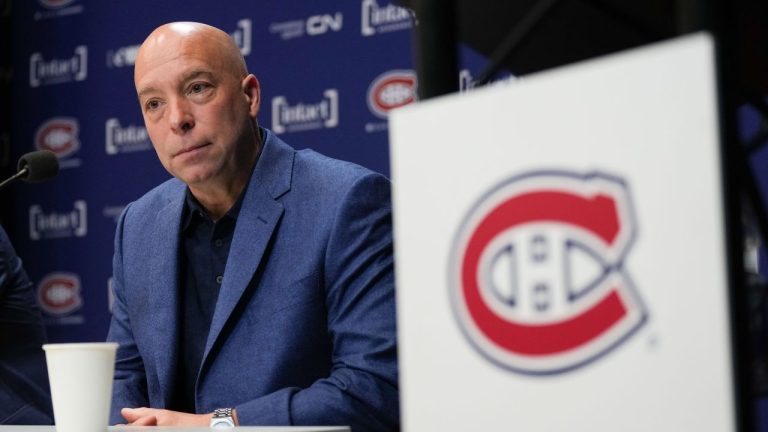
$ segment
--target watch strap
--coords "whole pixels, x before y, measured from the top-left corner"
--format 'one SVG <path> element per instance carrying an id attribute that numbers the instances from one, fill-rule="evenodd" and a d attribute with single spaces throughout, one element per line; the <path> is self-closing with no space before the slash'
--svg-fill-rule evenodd
<path id="1" fill-rule="evenodd" d="M 214 410 L 212 419 L 211 417 L 210 427 L 215 428 L 231 428 L 235 426 L 234 421 L 232 414 L 233 410 L 232 408 L 219 408 Z"/>

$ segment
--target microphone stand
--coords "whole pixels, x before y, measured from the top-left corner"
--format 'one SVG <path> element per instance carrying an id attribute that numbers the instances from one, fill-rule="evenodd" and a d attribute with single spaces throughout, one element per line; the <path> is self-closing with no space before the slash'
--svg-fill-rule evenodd
<path id="1" fill-rule="evenodd" d="M 21 178 L 27 175 L 28 173 L 28 168 L 24 167 L 11 177 L 0 183 L 0 190 L 2 190 L 5 186 L 9 184 L 13 181 L 19 178 Z"/>

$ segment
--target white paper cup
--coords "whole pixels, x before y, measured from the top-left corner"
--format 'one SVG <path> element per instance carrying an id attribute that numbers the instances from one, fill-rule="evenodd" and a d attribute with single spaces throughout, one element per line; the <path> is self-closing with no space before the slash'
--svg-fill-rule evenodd
<path id="1" fill-rule="evenodd" d="M 45 351 L 56 427 L 56 432 L 103 432 L 107 430 L 111 401 L 116 350 L 119 344 L 113 343 L 67 343 L 42 345 Z"/>

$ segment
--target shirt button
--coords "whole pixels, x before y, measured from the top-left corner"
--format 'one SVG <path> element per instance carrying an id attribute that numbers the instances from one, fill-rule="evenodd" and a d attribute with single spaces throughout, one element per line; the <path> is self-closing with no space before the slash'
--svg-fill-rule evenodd
<path id="1" fill-rule="evenodd" d="M 214 241 L 214 245 L 217 247 L 221 247 L 223 245 L 223 241 L 221 239 L 217 239 Z"/>
<path id="2" fill-rule="evenodd" d="M 218 275 L 216 278 L 216 280 L 217 284 L 221 284 L 223 280 L 223 276 L 222 275 Z"/>

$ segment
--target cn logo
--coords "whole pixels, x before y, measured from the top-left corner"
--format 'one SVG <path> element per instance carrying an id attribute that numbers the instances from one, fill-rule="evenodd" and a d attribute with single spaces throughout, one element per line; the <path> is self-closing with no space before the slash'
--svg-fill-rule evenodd
<path id="1" fill-rule="evenodd" d="M 636 235 L 636 224 L 627 184 L 618 177 L 597 173 L 583 175 L 567 172 L 530 172 L 513 178 L 496 186 L 473 206 L 456 235 L 450 265 L 451 296 L 455 315 L 463 332 L 474 347 L 485 357 L 501 367 L 520 373 L 539 375 L 561 373 L 587 364 L 618 346 L 646 322 L 648 314 L 624 267 L 625 260 Z"/>
<path id="2" fill-rule="evenodd" d="M 336 32 L 341 31 L 343 24 L 343 16 L 341 12 L 337 12 L 331 16 L 331 14 L 315 15 L 308 18 L 306 22 L 306 33 L 311 36 L 313 36 L 327 33 L 329 31 L 334 31 Z"/>

